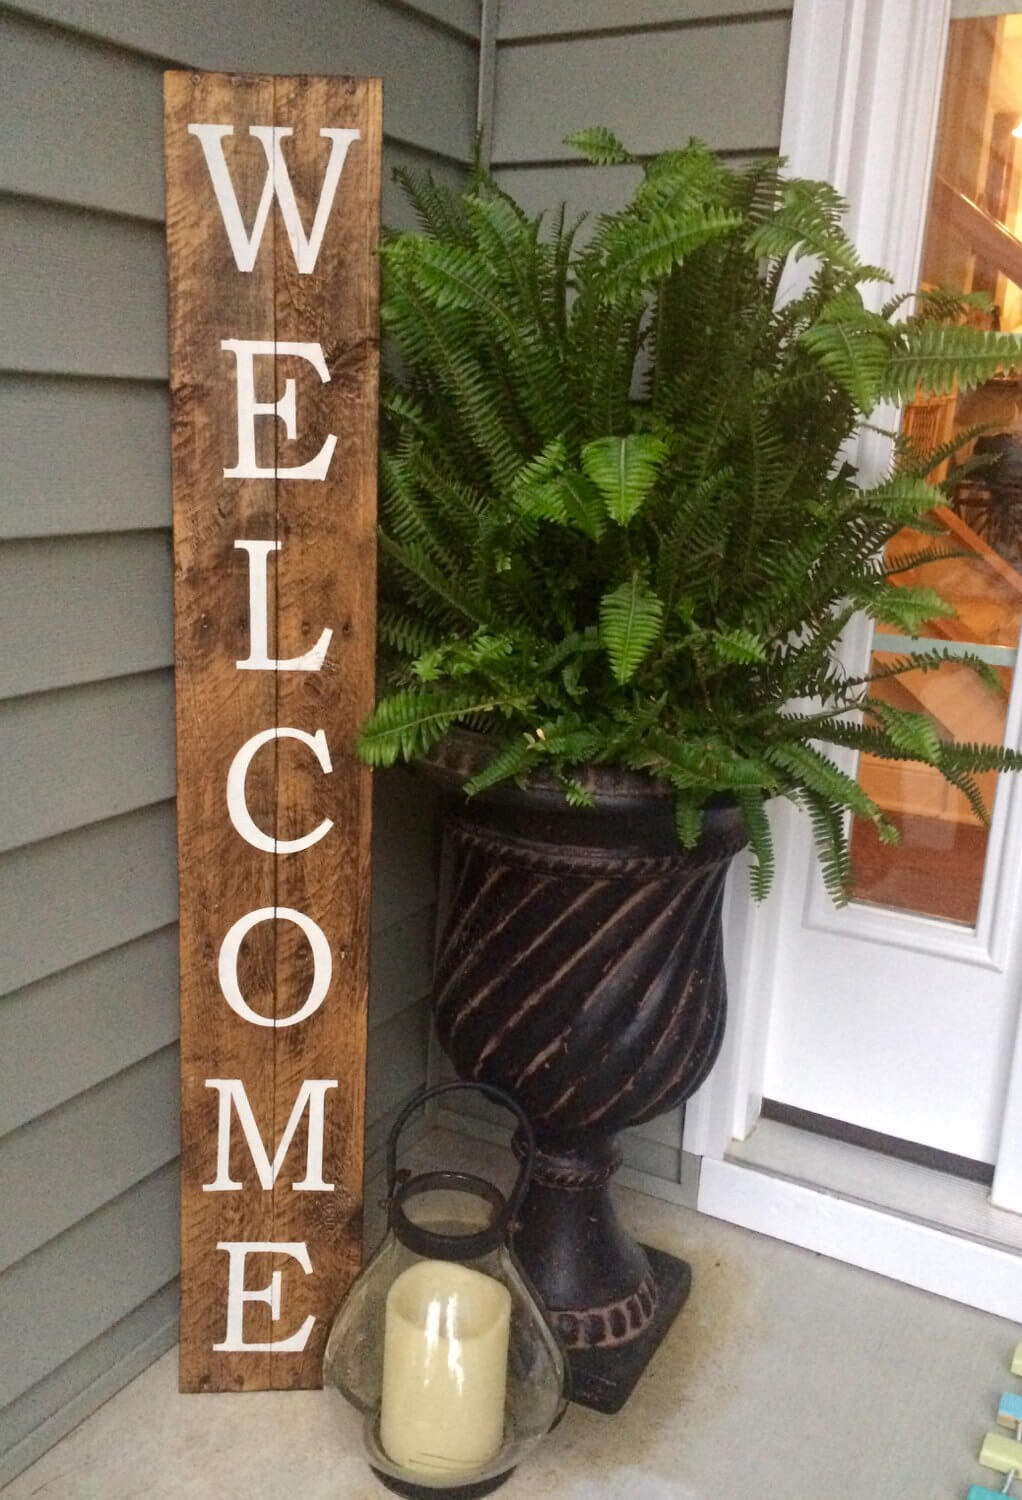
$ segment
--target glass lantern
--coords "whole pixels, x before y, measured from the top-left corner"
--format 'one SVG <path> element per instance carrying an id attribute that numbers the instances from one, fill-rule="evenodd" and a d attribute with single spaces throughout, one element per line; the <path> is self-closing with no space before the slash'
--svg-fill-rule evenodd
<path id="1" fill-rule="evenodd" d="M 348 1293 L 331 1328 L 324 1360 L 324 1385 L 337 1388 L 365 1417 L 364 1440 L 372 1470 L 386 1487 L 413 1500 L 474 1500 L 495 1490 L 564 1413 L 565 1364 L 561 1348 L 526 1277 L 513 1256 L 510 1240 L 533 1168 L 535 1145 L 530 1124 L 513 1099 L 489 1085 L 450 1083 L 419 1091 L 405 1106 L 394 1125 L 387 1144 L 388 1228 L 382 1243 Z M 457 1089 L 471 1089 L 499 1102 L 518 1117 L 523 1162 L 509 1199 L 485 1179 L 459 1172 L 441 1171 L 415 1176 L 397 1169 L 397 1141 L 410 1116 L 432 1097 Z"/>

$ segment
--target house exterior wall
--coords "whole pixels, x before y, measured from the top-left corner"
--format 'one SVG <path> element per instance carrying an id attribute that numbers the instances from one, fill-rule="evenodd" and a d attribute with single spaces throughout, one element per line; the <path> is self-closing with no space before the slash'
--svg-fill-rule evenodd
<path id="1" fill-rule="evenodd" d="M 557 0 L 501 0 L 497 28 L 491 164 L 500 183 L 532 213 L 567 202 L 570 214 L 613 210 L 622 204 L 641 173 L 635 166 L 599 168 L 584 163 L 562 142 L 567 135 L 595 123 L 611 128 L 635 155 L 646 156 L 680 145 L 694 135 L 736 164 L 779 152 L 791 7 L 790 0 Z M 622 1141 L 626 1167 L 643 1174 L 645 1186 L 683 1182 L 680 1110 L 628 1132 Z"/>
<path id="2" fill-rule="evenodd" d="M 455 181 L 473 152 L 478 64 L 479 0 L 307 0 L 299 7 L 206 0 L 32 0 L 0 6 L 0 760 L 5 774 L 0 815 L 0 1187 L 7 1210 L 0 1230 L 0 1483 L 10 1477 L 176 1338 L 178 1088 L 175 788 L 172 659 L 172 589 L 162 159 L 162 69 L 168 65 L 244 71 L 382 74 L 386 95 L 384 220 L 400 224 L 405 208 L 389 184 L 389 168 L 404 163 Z M 403 772 L 376 778 L 367 1150 L 372 1170 L 397 1103 L 424 1078 L 427 1031 L 425 1008 L 434 908 L 434 825 L 427 794 Z"/>

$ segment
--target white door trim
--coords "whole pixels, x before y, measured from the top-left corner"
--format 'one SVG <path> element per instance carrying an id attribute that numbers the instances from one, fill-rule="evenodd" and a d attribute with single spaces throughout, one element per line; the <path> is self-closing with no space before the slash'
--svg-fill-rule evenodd
<path id="1" fill-rule="evenodd" d="M 841 1260 L 891 1278 L 1013 1320 L 1022 1322 L 1022 1256 L 1014 1252 L 803 1184 L 730 1161 L 703 1160 L 697 1208 L 704 1213 Z"/>
<path id="2" fill-rule="evenodd" d="M 952 0 L 794 0 L 781 151 L 792 174 L 829 179 L 851 202 L 848 229 L 865 260 L 890 267 L 900 288 L 916 285 L 932 161 L 917 145 L 934 137 Z M 1022 1319 L 1022 1280 L 1019 1254 L 912 1218 L 725 1158 L 732 1139 L 745 1139 L 757 1120 L 775 976 L 777 898 L 753 908 L 742 861 L 736 861 L 726 906 L 728 971 L 732 1013 L 724 1050 L 710 1080 L 687 1107 L 683 1148 L 703 1158 L 698 1199 L 699 1210 L 1005 1316 Z M 996 1204 L 1022 1212 L 1022 1150 L 1009 1147 L 1022 1141 L 1022 1026 L 993 1197 Z M 805 879 L 806 836 L 793 809 L 783 805 L 774 820 L 781 877 Z M 861 468 L 885 470 L 889 456 L 882 439 L 868 434 L 857 451 Z"/>

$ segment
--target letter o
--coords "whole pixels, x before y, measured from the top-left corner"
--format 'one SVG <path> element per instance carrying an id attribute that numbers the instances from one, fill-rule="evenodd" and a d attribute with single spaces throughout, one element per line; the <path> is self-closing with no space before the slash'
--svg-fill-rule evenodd
<path id="1" fill-rule="evenodd" d="M 303 913 L 293 908 L 265 907 L 248 913 L 233 924 L 224 938 L 219 954 L 218 977 L 225 999 L 238 1016 L 254 1025 L 279 1029 L 305 1021 L 321 1006 L 329 988 L 332 971 L 332 958 L 327 938 L 316 922 Z M 262 921 L 287 919 L 299 926 L 309 941 L 314 961 L 313 980 L 305 1003 L 289 1017 L 275 1019 L 262 1016 L 251 1008 L 241 993 L 237 975 L 237 966 L 241 943 L 247 934 Z"/>

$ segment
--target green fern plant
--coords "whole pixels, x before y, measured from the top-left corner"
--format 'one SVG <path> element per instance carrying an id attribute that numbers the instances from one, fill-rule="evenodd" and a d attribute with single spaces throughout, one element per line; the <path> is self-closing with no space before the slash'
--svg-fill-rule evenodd
<path id="1" fill-rule="evenodd" d="M 907 522 L 922 530 L 940 494 L 925 478 L 933 465 L 912 451 L 885 481 L 867 487 L 841 457 L 845 443 L 880 404 L 975 385 L 1020 360 L 1013 338 L 963 325 L 968 299 L 941 292 L 872 309 L 861 288 L 888 277 L 862 262 L 840 226 L 845 206 L 829 185 L 785 178 L 773 162 L 735 173 L 695 142 L 647 162 L 630 204 L 597 220 L 584 244 L 562 211 L 548 224 L 527 214 L 481 169 L 462 193 L 400 173 L 422 230 L 388 236 L 382 247 L 384 333 L 396 358 L 384 398 L 381 472 L 381 696 L 360 737 L 360 754 L 375 766 L 423 756 L 456 725 L 488 734 L 494 756 L 466 787 L 469 794 L 546 766 L 579 801 L 578 765 L 608 762 L 667 780 L 675 790 L 679 842 L 696 844 L 706 803 L 725 794 L 742 807 L 754 856 L 753 893 L 766 894 L 774 867 L 766 803 L 786 795 L 809 813 L 828 889 L 840 901 L 850 885 L 846 813 L 867 817 L 885 841 L 898 836 L 883 812 L 826 752 L 829 745 L 933 765 L 982 812 L 974 771 L 1022 768 L 1022 755 L 995 747 L 946 744 L 926 717 L 895 708 L 870 694 L 876 679 L 939 666 L 949 652 L 903 658 L 866 677 L 848 677 L 834 659 L 839 636 L 856 609 L 912 635 L 947 608 L 932 589 L 897 586 L 883 560 L 885 543 Z M 598 127 L 572 141 L 594 163 L 633 161 L 611 132 Z M 797 296 L 779 296 L 785 266 L 809 256 L 812 270 Z M 996 689 L 997 677 L 979 659 L 964 659 Z"/>

